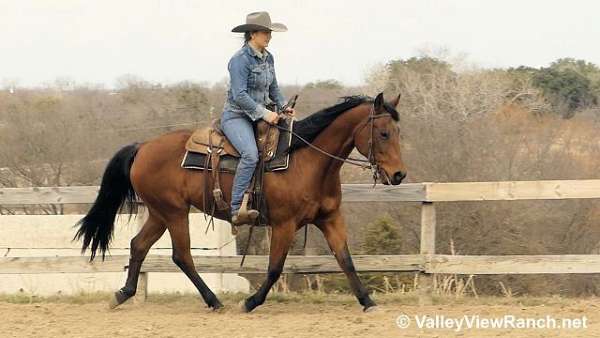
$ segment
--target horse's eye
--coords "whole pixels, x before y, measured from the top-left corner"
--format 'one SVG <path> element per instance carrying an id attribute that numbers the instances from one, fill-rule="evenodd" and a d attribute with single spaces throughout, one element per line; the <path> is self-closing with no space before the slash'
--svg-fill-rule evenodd
<path id="1" fill-rule="evenodd" d="M 382 138 L 387 140 L 389 137 L 389 133 L 386 131 L 382 131 L 380 134 Z"/>

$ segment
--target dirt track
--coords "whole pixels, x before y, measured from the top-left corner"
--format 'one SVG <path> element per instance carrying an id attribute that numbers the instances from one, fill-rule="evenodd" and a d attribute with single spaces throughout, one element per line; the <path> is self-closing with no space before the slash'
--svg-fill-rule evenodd
<path id="1" fill-rule="evenodd" d="M 61 303 L 19 304 L 0 302 L 0 336 L 5 337 L 166 337 L 368 337 L 555 337 L 563 336 L 576 337 L 600 336 L 600 315 L 596 300 L 563 300 L 550 304 L 519 305 L 517 301 L 510 305 L 446 304 L 422 307 L 415 305 L 404 305 L 397 302 L 385 302 L 376 313 L 363 314 L 359 306 L 352 302 L 329 302 L 325 299 L 323 304 L 287 302 L 281 303 L 270 301 L 249 315 L 238 312 L 235 301 L 223 301 L 228 309 L 220 313 L 209 312 L 199 300 L 167 302 L 163 304 L 152 302 L 141 304 L 127 304 L 116 310 L 108 310 L 105 303 L 96 302 L 82 305 Z M 396 324 L 396 319 L 400 314 L 412 315 L 437 314 L 457 318 L 464 315 L 477 314 L 483 317 L 498 317 L 506 315 L 541 318 L 547 315 L 559 318 L 587 317 L 588 329 L 553 330 L 545 329 L 487 329 L 454 331 L 449 329 L 418 329 L 413 321 L 408 329 L 400 329 Z"/>

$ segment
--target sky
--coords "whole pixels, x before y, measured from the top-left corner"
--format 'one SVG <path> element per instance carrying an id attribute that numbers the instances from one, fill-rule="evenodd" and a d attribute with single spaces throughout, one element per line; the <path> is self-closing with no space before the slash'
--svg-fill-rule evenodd
<path id="1" fill-rule="evenodd" d="M 274 32 L 268 49 L 274 56 L 278 81 L 283 84 L 299 84 L 333 78 L 347 85 L 360 85 L 373 67 L 391 60 L 419 55 L 424 50 L 446 49 L 453 55 L 465 55 L 470 62 L 486 67 L 505 67 L 523 65 L 541 67 L 561 57 L 581 58 L 600 65 L 600 21 L 597 16 L 600 11 L 600 2 L 577 0 L 504 0 L 500 1 L 450 0 L 371 1 L 257 0 L 229 1 L 171 0 L 0 0 L 0 84 L 16 83 L 20 86 L 34 87 L 53 83 L 58 78 L 69 79 L 81 84 L 100 84 L 112 88 L 121 75 L 133 74 L 148 81 L 165 84 L 186 81 L 213 83 L 227 80 L 227 61 L 242 45 L 241 34 L 231 32 L 232 27 L 244 23 L 247 13 L 264 10 L 270 13 L 273 22 L 281 22 L 288 26 L 288 32 Z"/>

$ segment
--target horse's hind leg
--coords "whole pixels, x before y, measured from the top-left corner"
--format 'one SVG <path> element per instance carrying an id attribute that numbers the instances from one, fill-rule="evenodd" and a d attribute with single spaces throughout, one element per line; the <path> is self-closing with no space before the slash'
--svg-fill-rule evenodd
<path id="1" fill-rule="evenodd" d="M 216 310 L 223 307 L 221 303 L 199 275 L 195 268 L 191 253 L 189 229 L 189 221 L 187 211 L 186 214 L 178 217 L 172 220 L 168 220 L 168 229 L 172 240 L 173 254 L 172 258 L 174 262 L 187 276 L 195 286 L 208 306 Z"/>
<path id="2" fill-rule="evenodd" d="M 131 240 L 130 249 L 130 255 L 127 279 L 124 287 L 115 293 L 114 297 L 111 301 L 110 306 L 112 308 L 116 307 L 135 295 L 141 266 L 150 248 L 163 234 L 166 228 L 165 224 L 149 210 L 149 215 L 144 225 L 137 235 Z"/>
<path id="3" fill-rule="evenodd" d="M 257 292 L 245 300 L 245 301 L 242 305 L 242 311 L 249 312 L 258 306 L 264 303 L 267 295 L 273 285 L 278 279 L 282 272 L 284 264 L 296 230 L 296 225 L 292 223 L 285 223 L 278 226 L 272 226 L 272 233 L 267 278 L 261 285 Z"/>
<path id="4" fill-rule="evenodd" d="M 349 281 L 352 290 L 365 312 L 375 308 L 376 305 L 370 297 L 368 291 L 362 284 L 358 276 L 351 257 L 347 244 L 347 236 L 345 223 L 341 214 L 338 210 L 315 223 L 323 233 L 327 241 L 330 248 L 334 254 L 339 265 L 347 277 Z"/>

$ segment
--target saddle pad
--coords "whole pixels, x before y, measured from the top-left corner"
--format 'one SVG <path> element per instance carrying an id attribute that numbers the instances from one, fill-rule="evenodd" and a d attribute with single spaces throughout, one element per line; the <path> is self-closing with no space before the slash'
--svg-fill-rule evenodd
<path id="1" fill-rule="evenodd" d="M 289 131 L 281 131 L 275 155 L 271 160 L 265 163 L 265 171 L 275 171 L 284 170 L 288 168 L 290 154 L 288 152 L 290 145 L 291 145 L 292 135 Z M 185 155 L 181 164 L 181 167 L 188 169 L 204 170 L 204 167 L 206 154 L 199 153 L 190 151 L 186 151 Z M 230 155 L 221 155 L 219 163 L 219 171 L 234 174 L 240 159 Z M 294 119 L 282 119 L 281 126 L 292 131 Z M 208 170 L 212 170 L 210 162 Z"/>

